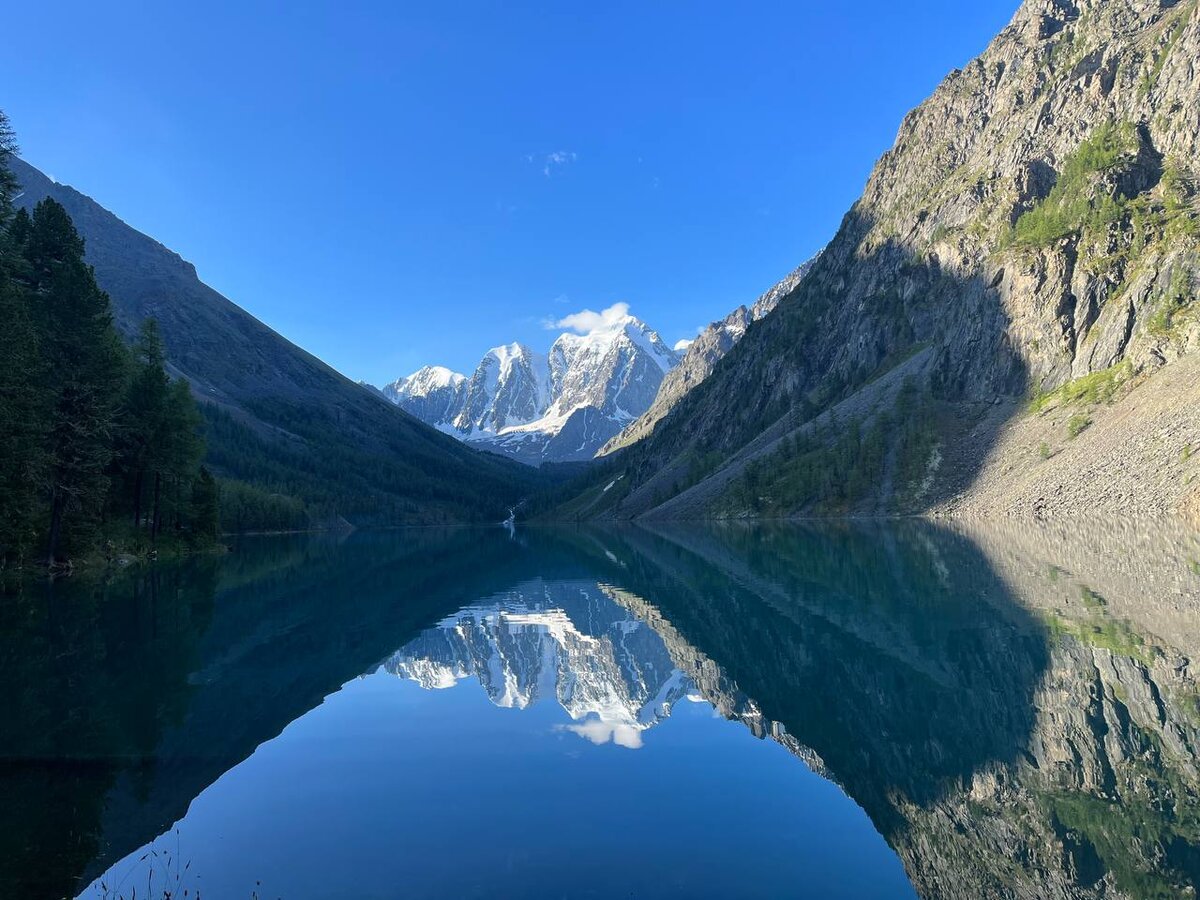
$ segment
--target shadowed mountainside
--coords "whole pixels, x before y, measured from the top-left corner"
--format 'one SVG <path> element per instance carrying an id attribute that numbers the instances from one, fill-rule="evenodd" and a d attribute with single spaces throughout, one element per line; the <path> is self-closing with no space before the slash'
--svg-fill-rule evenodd
<path id="1" fill-rule="evenodd" d="M 536 477 L 529 469 L 465 447 L 421 423 L 296 346 L 200 281 L 194 267 L 167 248 L 132 228 L 80 192 L 52 181 L 21 159 L 13 158 L 10 164 L 21 185 L 16 205 L 30 208 L 46 196 L 63 204 L 86 243 L 86 256 L 101 287 L 111 296 L 117 327 L 131 337 L 147 317 L 158 320 L 172 374 L 187 378 L 209 421 L 209 461 L 221 474 L 292 494 L 307 502 L 319 518 L 381 523 L 502 520 L 507 506 L 529 493 Z"/>

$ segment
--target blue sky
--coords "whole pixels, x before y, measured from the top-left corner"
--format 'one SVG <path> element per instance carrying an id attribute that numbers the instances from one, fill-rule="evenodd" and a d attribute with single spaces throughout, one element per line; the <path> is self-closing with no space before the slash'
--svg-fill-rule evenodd
<path id="1" fill-rule="evenodd" d="M 517 339 L 543 350 L 553 337 L 544 322 L 622 301 L 672 343 L 760 293 L 828 241 L 909 109 L 927 96 L 947 72 L 970 61 L 1011 18 L 1017 0 L 826 3 L 547 2 L 103 4 L 46 0 L 6 9 L 0 104 L 15 124 L 26 160 L 76 187 L 195 263 L 202 279 L 347 375 L 380 383 L 432 362 L 470 371 L 487 347 Z"/>

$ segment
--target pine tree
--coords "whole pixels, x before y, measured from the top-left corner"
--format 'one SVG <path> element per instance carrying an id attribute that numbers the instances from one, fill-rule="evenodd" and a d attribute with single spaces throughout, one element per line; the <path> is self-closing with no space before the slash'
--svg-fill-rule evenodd
<path id="1" fill-rule="evenodd" d="M 186 380 L 180 379 L 170 385 L 165 408 L 165 423 L 162 462 L 156 474 L 156 495 L 154 517 L 154 534 L 170 521 L 176 532 L 182 531 L 190 500 L 191 486 L 198 474 L 198 467 L 204 452 L 204 443 L 200 436 L 201 418 Z"/>
<path id="2" fill-rule="evenodd" d="M 202 542 L 214 540 L 219 535 L 219 494 L 216 482 L 207 468 L 201 465 L 192 489 L 191 516 L 193 533 L 198 541 Z"/>
<path id="3" fill-rule="evenodd" d="M 149 319 L 143 323 L 138 341 L 134 349 L 133 372 L 124 401 L 117 465 L 122 491 L 128 498 L 128 509 L 135 529 L 141 528 L 145 520 L 147 483 L 159 469 L 167 440 L 169 381 L 165 368 L 165 353 L 155 320 Z"/>
<path id="4" fill-rule="evenodd" d="M 62 549 L 85 537 L 97 520 L 105 502 L 108 484 L 105 472 L 113 454 L 116 401 L 123 377 L 126 354 L 113 325 L 108 296 L 97 286 L 92 269 L 84 261 L 84 245 L 63 206 L 48 197 L 36 206 L 22 254 L 28 266 L 28 285 L 48 375 L 44 402 L 49 416 L 45 491 L 48 514 L 47 558 L 52 566 Z"/>
<path id="5" fill-rule="evenodd" d="M 43 418 L 38 389 L 44 377 L 36 335 L 30 317 L 27 292 L 20 281 L 24 268 L 21 253 L 29 225 L 28 215 L 22 210 L 14 217 L 11 211 L 11 199 L 16 183 L 7 164 L 9 156 L 17 151 L 7 119 L 0 111 L 0 566 L 13 562 L 20 564 L 36 540 L 37 485 L 41 477 L 45 460 L 43 449 Z"/>
<path id="6" fill-rule="evenodd" d="M 18 151 L 15 133 L 7 116 L 4 112 L 0 110 L 0 224 L 6 224 L 11 212 L 11 203 L 17 187 L 17 181 L 8 164 L 9 158 L 16 155 Z"/>

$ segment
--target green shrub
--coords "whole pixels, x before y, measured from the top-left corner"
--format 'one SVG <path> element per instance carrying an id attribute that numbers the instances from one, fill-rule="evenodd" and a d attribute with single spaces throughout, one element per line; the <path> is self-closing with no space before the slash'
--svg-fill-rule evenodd
<path id="1" fill-rule="evenodd" d="M 1057 182 L 1047 197 L 1019 218 L 1010 237 L 1011 243 L 1018 247 L 1028 248 L 1045 246 L 1086 227 L 1096 231 L 1119 221 L 1124 213 L 1127 197 L 1105 193 L 1092 197 L 1091 188 L 1096 175 L 1113 170 L 1137 153 L 1138 145 L 1136 131 L 1131 123 L 1114 124 L 1110 123 L 1101 126 L 1065 161 Z"/>
<path id="2" fill-rule="evenodd" d="M 1079 413 L 1074 415 L 1068 420 L 1067 427 L 1067 431 L 1069 438 L 1073 439 L 1089 427 L 1092 423 L 1092 419 L 1084 413 Z"/>
<path id="3" fill-rule="evenodd" d="M 1160 300 L 1161 306 L 1147 323 L 1147 328 L 1150 333 L 1160 336 L 1170 336 L 1181 322 L 1184 315 L 1189 312 L 1195 298 L 1191 290 L 1190 280 L 1183 266 L 1175 268 L 1170 286 Z"/>
<path id="4" fill-rule="evenodd" d="M 1132 367 L 1128 361 L 1123 361 L 1112 367 L 1075 379 L 1053 391 L 1038 393 L 1031 402 L 1031 411 L 1040 412 L 1052 406 L 1062 405 L 1083 404 L 1091 405 L 1110 401 L 1120 387 L 1128 380 L 1132 373 Z"/>
<path id="5" fill-rule="evenodd" d="M 1178 14 L 1176 22 L 1169 33 L 1163 47 L 1153 54 L 1150 68 L 1143 73 L 1138 85 L 1139 96 L 1145 96 L 1156 85 L 1166 61 L 1186 28 L 1188 20 L 1186 8 Z"/>

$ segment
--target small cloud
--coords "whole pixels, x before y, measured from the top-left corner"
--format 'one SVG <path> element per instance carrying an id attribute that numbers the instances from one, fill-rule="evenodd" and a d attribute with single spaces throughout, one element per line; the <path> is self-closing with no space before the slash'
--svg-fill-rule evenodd
<path id="1" fill-rule="evenodd" d="M 564 305 L 569 301 L 569 297 L 565 294 L 560 294 L 553 298 L 552 302 L 559 305 Z"/>
<path id="2" fill-rule="evenodd" d="M 610 742 L 629 749 L 638 749 L 644 746 L 640 730 L 632 725 L 624 723 L 610 723 L 595 719 L 590 719 L 579 724 L 573 725 L 557 726 L 559 730 L 575 734 L 596 745 L 603 745 Z"/>
<path id="3" fill-rule="evenodd" d="M 570 151 L 555 151 L 545 155 L 543 159 L 543 175 L 549 178 L 557 168 L 560 168 L 576 161 L 578 157 L 577 153 Z"/>
<path id="4" fill-rule="evenodd" d="M 621 326 L 630 318 L 629 303 L 619 302 L 598 312 L 589 309 L 585 309 L 558 319 L 547 319 L 543 326 L 548 329 L 564 329 L 584 335 L 600 331 L 604 331 Z"/>
<path id="5" fill-rule="evenodd" d="M 673 349 L 677 352 L 681 352 L 685 351 L 694 343 L 694 339 L 688 339 L 681 339 L 674 344 Z"/>

